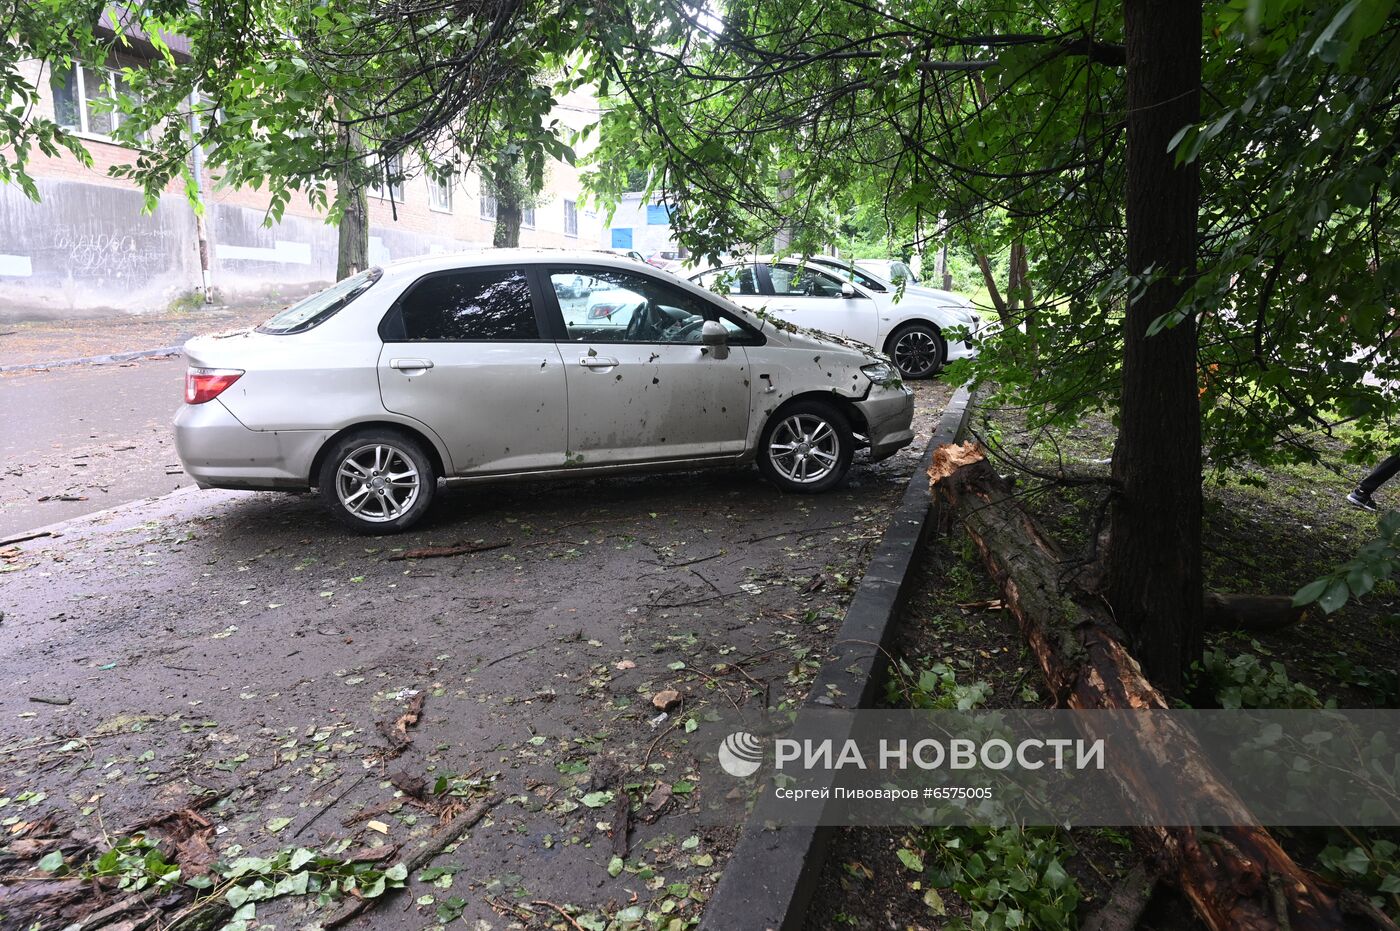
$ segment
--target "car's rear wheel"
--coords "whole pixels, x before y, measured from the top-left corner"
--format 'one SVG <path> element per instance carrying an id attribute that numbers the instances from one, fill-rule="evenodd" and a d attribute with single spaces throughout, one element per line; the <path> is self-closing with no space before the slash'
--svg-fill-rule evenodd
<path id="1" fill-rule="evenodd" d="M 436 491 L 437 477 L 431 458 L 418 440 L 394 430 L 374 429 L 351 434 L 338 441 L 323 459 L 318 479 L 319 494 L 340 522 L 357 532 L 377 535 L 399 533 L 417 523 L 428 509 Z"/>
<path id="2" fill-rule="evenodd" d="M 757 459 L 761 472 L 772 482 L 785 491 L 801 493 L 822 493 L 839 483 L 849 469 L 854 451 L 854 441 L 850 424 L 840 410 L 832 404 L 818 400 L 808 400 L 795 403 L 779 411 L 767 424 L 762 435 Z"/>
<path id="3" fill-rule="evenodd" d="M 945 361 L 946 351 L 942 336 L 932 327 L 926 324 L 914 323 L 900 328 L 891 337 L 888 343 L 888 351 L 902 377 L 909 379 L 931 378 L 940 371 Z"/>

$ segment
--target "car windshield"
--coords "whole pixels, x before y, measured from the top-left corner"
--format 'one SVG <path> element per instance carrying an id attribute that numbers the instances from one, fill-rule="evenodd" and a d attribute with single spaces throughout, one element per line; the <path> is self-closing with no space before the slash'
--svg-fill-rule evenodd
<path id="1" fill-rule="evenodd" d="M 808 260 L 828 268 L 839 270 L 849 276 L 856 282 L 869 289 L 882 292 L 888 290 L 888 284 L 857 267 L 841 260 L 829 257 L 819 257 Z"/>
<path id="2" fill-rule="evenodd" d="M 382 275 L 382 270 L 376 267 L 348 278 L 283 310 L 257 328 L 257 332 L 274 335 L 285 335 L 304 332 L 322 323 L 371 287 Z"/>

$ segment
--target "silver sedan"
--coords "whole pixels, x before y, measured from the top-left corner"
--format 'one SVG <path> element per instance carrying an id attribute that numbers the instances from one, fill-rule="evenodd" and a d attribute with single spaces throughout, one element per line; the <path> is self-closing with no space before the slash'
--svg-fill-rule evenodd
<path id="1" fill-rule="evenodd" d="M 187 345 L 186 402 L 175 418 L 176 445 L 186 470 L 202 488 L 318 490 L 339 520 L 362 533 L 403 531 L 424 516 L 441 480 L 456 483 L 757 464 L 769 481 L 787 492 L 821 492 L 841 482 L 858 447 L 876 461 L 911 443 L 912 397 L 884 358 L 760 318 L 699 287 L 599 252 L 499 251 L 407 261 L 356 275 L 283 311 L 253 331 L 193 339 Z M 597 295 L 606 295 L 611 312 L 599 315 Z"/>

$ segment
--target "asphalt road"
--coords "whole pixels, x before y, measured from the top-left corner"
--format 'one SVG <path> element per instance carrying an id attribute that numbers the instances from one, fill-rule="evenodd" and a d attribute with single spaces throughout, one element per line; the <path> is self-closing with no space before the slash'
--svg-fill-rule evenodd
<path id="1" fill-rule="evenodd" d="M 202 788 L 224 794 L 207 810 L 215 853 L 226 860 L 302 846 L 333 851 L 399 844 L 411 851 L 436 824 L 443 805 L 489 798 L 496 806 L 439 864 L 457 871 L 436 885 L 423 882 L 347 926 L 352 931 L 423 928 L 449 900 L 470 928 L 557 927 L 552 902 L 614 917 L 633 909 L 685 919 L 696 916 L 724 870 L 737 829 L 704 824 L 699 806 L 733 788 L 702 776 L 686 747 L 717 745 L 711 710 L 798 703 L 826 658 L 850 597 L 918 461 L 949 391 L 937 383 L 919 385 L 916 444 L 873 468 L 859 457 L 846 485 L 822 496 L 783 495 L 750 470 L 453 490 L 443 495 L 424 526 L 396 538 L 348 535 L 310 495 L 193 491 L 74 521 L 59 535 L 0 550 L 0 793 L 13 800 L 5 814 L 32 819 L 53 812 L 59 833 L 90 837 L 181 809 Z M 300 928 L 313 920 L 308 896 L 259 904 L 258 919 Z M 404 559 L 408 549 L 466 541 L 497 548 L 448 558 Z M 406 744 L 392 751 L 387 736 L 417 698 L 425 702 Z M 421 780 L 450 788 L 422 804 L 395 788 Z M 672 688 L 680 702 L 661 718 L 652 700 Z M 111 426 L 76 438 L 113 443 Z M 619 801 L 631 827 L 618 839 Z M 160 383 L 155 366 L 137 376 Z"/>
<path id="2" fill-rule="evenodd" d="M 116 365 L 95 365 L 0 375 L 0 538 L 144 497 L 162 495 L 191 482 L 182 473 L 169 424 L 182 400 L 184 361 L 175 358 Z"/>

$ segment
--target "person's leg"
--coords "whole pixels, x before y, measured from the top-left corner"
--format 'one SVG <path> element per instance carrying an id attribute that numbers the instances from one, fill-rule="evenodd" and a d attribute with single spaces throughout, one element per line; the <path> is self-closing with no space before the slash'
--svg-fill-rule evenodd
<path id="1" fill-rule="evenodd" d="M 1400 451 L 1397 451 L 1379 464 L 1358 485 L 1358 490 L 1364 493 L 1368 498 L 1384 484 L 1400 472 Z"/>

